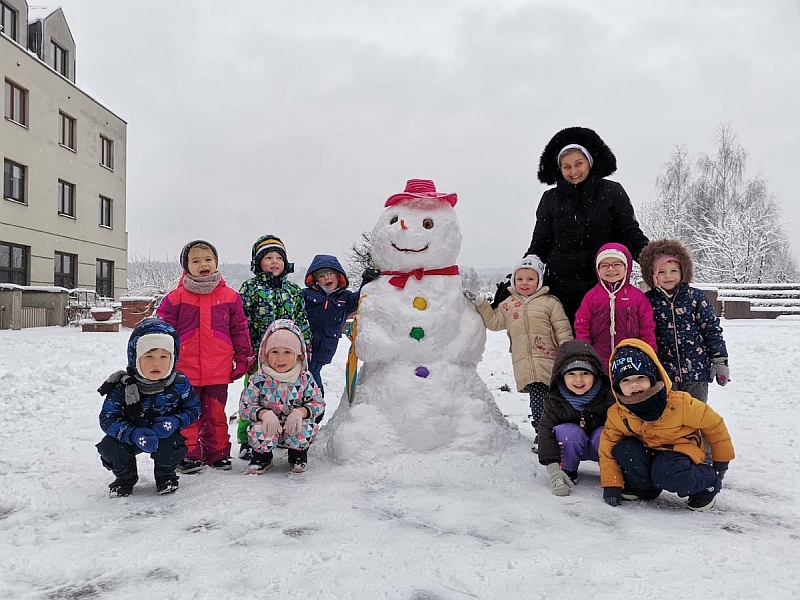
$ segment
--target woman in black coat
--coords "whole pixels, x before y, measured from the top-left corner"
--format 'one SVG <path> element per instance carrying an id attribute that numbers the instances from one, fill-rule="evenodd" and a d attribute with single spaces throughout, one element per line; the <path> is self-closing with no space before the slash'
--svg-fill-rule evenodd
<path id="1" fill-rule="evenodd" d="M 639 227 L 630 199 L 621 184 L 606 178 L 616 171 L 616 159 L 612 151 L 592 129 L 571 126 L 558 132 L 545 147 L 540 160 L 538 178 L 542 183 L 556 186 L 545 191 L 538 206 L 531 244 L 526 254 L 534 254 L 547 264 L 543 282 L 561 302 L 568 317 L 572 323 L 584 295 L 597 281 L 594 258 L 601 245 L 611 242 L 625 244 L 635 260 L 648 240 Z"/>

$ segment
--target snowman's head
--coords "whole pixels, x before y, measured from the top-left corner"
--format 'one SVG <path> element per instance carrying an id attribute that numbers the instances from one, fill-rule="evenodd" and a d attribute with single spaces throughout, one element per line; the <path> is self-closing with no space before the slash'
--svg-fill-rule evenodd
<path id="1" fill-rule="evenodd" d="M 427 269 L 443 268 L 454 265 L 460 250 L 461 240 L 460 228 L 454 208 L 449 202 L 431 198 L 409 198 L 388 206 L 373 229 L 371 235 L 372 258 L 377 266 L 383 271 L 400 271 L 405 272 L 420 268 Z"/>

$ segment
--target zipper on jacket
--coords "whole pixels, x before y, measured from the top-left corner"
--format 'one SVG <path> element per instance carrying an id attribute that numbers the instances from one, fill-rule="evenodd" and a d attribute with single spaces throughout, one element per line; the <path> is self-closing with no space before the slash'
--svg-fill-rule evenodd
<path id="1" fill-rule="evenodd" d="M 667 298 L 669 303 L 672 317 L 673 326 L 673 336 L 674 340 L 677 364 L 677 372 L 676 381 L 683 381 L 681 368 L 682 362 L 680 354 L 679 343 L 677 333 L 677 320 L 675 312 L 675 299 L 677 295 L 677 290 L 675 296 L 671 299 Z"/>

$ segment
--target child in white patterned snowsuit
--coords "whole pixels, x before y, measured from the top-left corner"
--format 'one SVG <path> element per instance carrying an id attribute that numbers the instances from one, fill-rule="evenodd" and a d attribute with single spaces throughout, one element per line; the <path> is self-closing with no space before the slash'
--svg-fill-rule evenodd
<path id="1" fill-rule="evenodd" d="M 325 403 L 321 392 L 308 368 L 304 341 L 299 328 L 290 319 L 276 319 L 267 329 L 260 345 L 258 356 L 259 368 L 251 377 L 240 399 L 240 416 L 248 421 L 247 439 L 254 452 L 247 472 L 253 474 L 261 474 L 272 466 L 273 450 L 279 443 L 288 449 L 288 458 L 291 469 L 296 473 L 304 472 L 307 464 L 307 452 L 320 427 L 314 420 L 324 412 Z"/>

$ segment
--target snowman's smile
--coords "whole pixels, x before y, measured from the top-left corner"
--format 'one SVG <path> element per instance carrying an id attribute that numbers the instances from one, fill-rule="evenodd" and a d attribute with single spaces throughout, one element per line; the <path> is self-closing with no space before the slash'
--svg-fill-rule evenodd
<path id="1" fill-rule="evenodd" d="M 426 244 L 423 248 L 419 249 L 403 248 L 398 247 L 396 244 L 392 243 L 391 242 L 391 246 L 395 249 L 401 252 L 407 252 L 416 253 L 423 252 L 427 250 L 430 244 Z"/>

